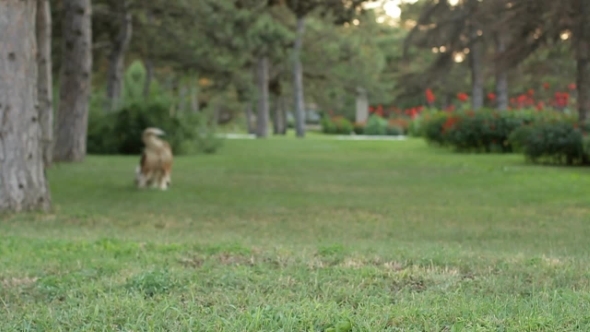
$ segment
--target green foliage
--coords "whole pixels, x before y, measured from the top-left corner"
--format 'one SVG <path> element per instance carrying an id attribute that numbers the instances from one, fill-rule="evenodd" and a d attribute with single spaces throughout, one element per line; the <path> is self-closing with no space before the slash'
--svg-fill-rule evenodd
<path id="1" fill-rule="evenodd" d="M 284 25 L 279 22 L 267 13 L 262 13 L 264 14 L 255 15 L 253 24 L 246 32 L 246 39 L 248 42 L 250 48 L 258 55 L 264 55 L 277 56 L 284 55 L 286 50 L 282 45 L 294 39 L 293 32 Z"/>
<path id="2" fill-rule="evenodd" d="M 388 125 L 386 132 L 387 135 L 394 136 L 399 136 L 404 135 L 404 130 L 402 127 L 395 125 Z"/>
<path id="3" fill-rule="evenodd" d="M 328 134 L 349 135 L 354 131 L 354 127 L 351 121 L 346 118 L 341 116 L 332 117 L 325 115 L 321 118 L 320 123 L 322 128 L 322 132 Z"/>
<path id="4" fill-rule="evenodd" d="M 576 123 L 566 120 L 561 120 L 557 121 L 543 121 L 527 126 L 522 127 L 514 131 L 510 137 L 511 142 L 518 146 L 524 154 L 526 158 L 534 162 L 549 162 L 557 164 L 565 164 L 569 165 L 578 164 L 585 164 L 589 162 L 588 145 L 588 140 L 584 137 L 582 129 Z"/>
<path id="5" fill-rule="evenodd" d="M 514 130 L 528 124 L 555 119 L 566 118 L 565 115 L 549 111 L 543 112 L 531 110 L 499 112 L 495 110 L 484 109 L 476 112 L 470 110 L 454 112 L 439 112 L 424 116 L 422 120 L 423 127 L 422 132 L 428 142 L 444 146 L 448 146 L 463 152 L 513 152 L 514 148 L 508 138 Z"/>
<path id="6" fill-rule="evenodd" d="M 92 154 L 126 154 L 135 155 L 140 154 L 143 148 L 142 133 L 147 127 L 158 127 L 166 133 L 165 140 L 170 144 L 174 154 L 179 155 L 190 153 L 195 149 L 208 153 L 214 153 L 221 145 L 219 140 L 204 114 L 191 114 L 181 113 L 174 115 L 170 114 L 170 104 L 163 100 L 153 100 L 151 101 L 132 103 L 115 112 L 109 113 L 103 113 L 95 110 L 90 113 L 87 144 L 88 152 Z"/>
<path id="7" fill-rule="evenodd" d="M 375 115 L 371 115 L 367 121 L 367 122 L 364 129 L 364 134 L 367 135 L 386 135 L 388 130 L 388 121 L 379 116 Z"/>
<path id="8" fill-rule="evenodd" d="M 146 70 L 142 62 L 138 60 L 134 60 L 125 72 L 123 84 L 123 99 L 126 104 L 131 104 L 141 102 L 144 98 L 143 94 L 143 90 L 145 85 L 146 77 Z M 155 84 L 155 79 L 151 82 Z"/>

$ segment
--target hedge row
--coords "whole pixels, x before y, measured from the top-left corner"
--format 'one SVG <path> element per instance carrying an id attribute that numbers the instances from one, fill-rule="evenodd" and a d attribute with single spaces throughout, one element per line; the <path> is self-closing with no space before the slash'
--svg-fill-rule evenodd
<path id="1" fill-rule="evenodd" d="M 332 117 L 324 116 L 321 121 L 322 132 L 327 134 L 348 135 L 353 133 L 359 135 L 371 135 L 375 136 L 388 135 L 395 136 L 407 134 L 409 123 L 407 120 L 401 118 L 388 120 L 376 115 L 371 115 L 366 123 L 353 123 L 345 117 L 340 116 Z"/>
<path id="2" fill-rule="evenodd" d="M 419 130 L 417 134 L 423 136 L 429 143 L 449 147 L 461 152 L 470 152 L 487 153 L 491 152 L 502 153 L 518 152 L 523 153 L 529 159 L 535 162 L 551 162 L 563 164 L 588 164 L 588 153 L 590 149 L 585 134 L 589 126 L 579 124 L 574 116 L 567 115 L 553 111 L 524 110 L 520 111 L 506 111 L 502 112 L 484 109 L 476 112 L 472 111 L 446 112 L 440 111 L 422 116 L 419 120 Z"/>

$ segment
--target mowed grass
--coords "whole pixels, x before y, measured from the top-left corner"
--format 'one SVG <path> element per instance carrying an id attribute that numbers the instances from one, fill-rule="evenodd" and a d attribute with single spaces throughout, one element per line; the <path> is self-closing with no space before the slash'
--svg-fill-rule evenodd
<path id="1" fill-rule="evenodd" d="M 58 165 L 49 172 L 55 211 L 48 215 L 32 214 L 5 216 L 0 224 L 0 331 L 590 331 L 590 174 L 587 169 L 528 166 L 519 155 L 462 155 L 426 146 L 421 140 L 357 142 L 310 138 L 303 140 L 282 138 L 263 140 L 229 140 L 217 155 L 177 157 L 171 191 L 137 191 L 132 185 L 136 157 L 89 157 L 84 164 Z"/>

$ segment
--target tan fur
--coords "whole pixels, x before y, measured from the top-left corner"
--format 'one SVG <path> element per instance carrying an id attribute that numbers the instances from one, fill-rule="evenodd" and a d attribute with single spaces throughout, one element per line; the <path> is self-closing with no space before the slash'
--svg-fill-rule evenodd
<path id="1" fill-rule="evenodd" d="M 171 172 L 173 160 L 173 155 L 170 145 L 165 141 L 157 136 L 164 135 L 163 131 L 157 128 L 148 128 L 143 131 L 142 137 L 145 147 L 141 157 L 140 163 L 136 169 L 136 183 L 139 188 L 145 188 L 147 184 L 165 191 L 171 183 Z"/>

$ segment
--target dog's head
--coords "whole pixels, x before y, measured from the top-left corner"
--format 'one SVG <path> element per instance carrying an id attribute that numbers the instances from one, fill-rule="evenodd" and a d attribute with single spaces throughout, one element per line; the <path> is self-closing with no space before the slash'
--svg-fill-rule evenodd
<path id="1" fill-rule="evenodd" d="M 143 133 L 144 138 L 145 137 L 147 137 L 154 136 L 152 137 L 160 136 L 164 136 L 165 134 L 166 133 L 162 130 L 158 128 L 152 127 L 148 128 L 146 128 Z"/>

